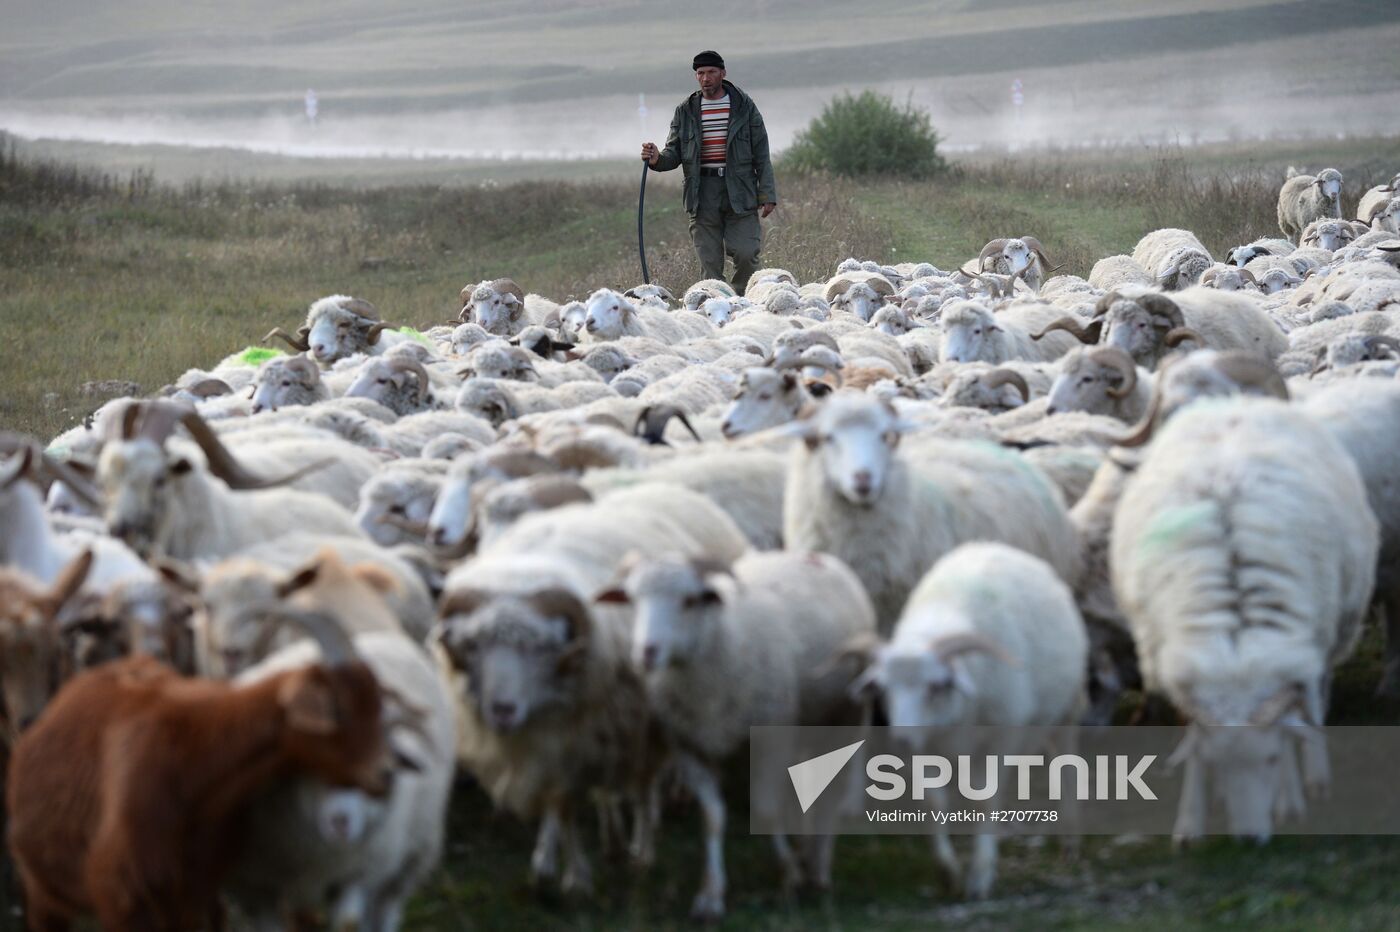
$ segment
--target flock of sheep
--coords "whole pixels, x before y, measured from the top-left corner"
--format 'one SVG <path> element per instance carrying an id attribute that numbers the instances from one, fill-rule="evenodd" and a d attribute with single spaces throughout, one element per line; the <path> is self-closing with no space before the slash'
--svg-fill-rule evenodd
<path id="1" fill-rule="evenodd" d="M 723 762 L 744 750 L 750 725 L 859 723 L 875 709 L 892 725 L 1106 723 L 1125 688 L 1163 695 L 1189 725 L 1177 837 L 1202 835 L 1208 800 L 1224 799 L 1231 833 L 1262 839 L 1327 785 L 1326 720 L 1331 672 L 1353 650 L 1372 602 L 1383 606 L 1388 638 L 1383 692 L 1400 692 L 1400 490 L 1393 451 L 1400 422 L 1400 177 L 1365 194 L 1357 221 L 1342 220 L 1339 174 L 1332 169 L 1282 185 L 1279 238 L 1236 246 L 1220 264 L 1188 230 L 1159 229 L 1082 277 L 1053 274 L 1045 246 L 1029 236 L 992 241 L 970 269 L 844 261 L 829 281 L 803 284 L 780 268 L 757 271 L 741 296 L 722 281 L 698 281 L 679 299 L 650 284 L 560 305 L 501 279 L 462 288 L 461 322 L 420 332 L 390 325 L 370 302 L 337 294 L 314 302 L 287 355 L 249 350 L 182 377 L 158 399 L 115 399 L 51 443 L 0 435 L 0 673 L 6 728 L 8 837 L 32 928 L 56 928 L 85 913 L 112 929 L 198 927 L 231 902 L 260 927 L 319 910 L 339 928 L 396 929 L 407 899 L 438 862 L 454 777 L 539 829 L 529 868 L 536 880 L 583 892 L 592 887 L 591 826 L 643 866 L 653 859 L 665 784 L 688 788 L 703 812 L 703 865 L 693 913 L 713 919 L 725 911 Z M 935 859 L 967 897 L 994 887 L 997 840 L 981 835 L 965 868 L 946 838 L 935 839 Z M 775 840 L 785 884 L 830 885 L 832 839 Z M 1266 737 L 1243 743 L 1210 726 L 1244 724 Z"/>

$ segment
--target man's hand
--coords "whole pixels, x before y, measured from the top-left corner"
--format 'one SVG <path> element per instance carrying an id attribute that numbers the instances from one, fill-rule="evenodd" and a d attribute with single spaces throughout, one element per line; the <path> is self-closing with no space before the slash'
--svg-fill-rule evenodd
<path id="1" fill-rule="evenodd" d="M 761 218 L 766 218 L 772 214 L 777 207 L 777 203 L 765 203 L 760 206 L 759 212 Z"/>
<path id="2" fill-rule="evenodd" d="M 641 151 L 641 159 L 654 167 L 659 157 L 659 152 L 657 146 L 653 143 L 649 142 L 643 144 Z"/>

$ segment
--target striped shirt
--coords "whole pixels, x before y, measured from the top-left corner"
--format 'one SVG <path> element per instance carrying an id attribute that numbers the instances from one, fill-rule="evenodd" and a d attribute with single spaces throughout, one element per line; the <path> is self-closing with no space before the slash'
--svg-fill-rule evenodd
<path id="1" fill-rule="evenodd" d="M 702 111 L 701 115 L 702 133 L 701 164 L 706 165 L 724 165 L 726 161 L 727 132 L 730 108 L 730 97 L 727 92 L 723 97 L 716 100 L 701 98 Z"/>

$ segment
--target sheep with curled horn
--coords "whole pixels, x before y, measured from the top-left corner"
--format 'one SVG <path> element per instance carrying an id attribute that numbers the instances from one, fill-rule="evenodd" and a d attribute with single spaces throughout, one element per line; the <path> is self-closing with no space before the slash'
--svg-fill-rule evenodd
<path id="1" fill-rule="evenodd" d="M 286 532 L 315 530 L 356 537 L 360 534 L 351 514 L 330 496 L 303 489 L 281 488 L 319 471 L 315 484 L 318 489 L 343 481 L 362 482 L 356 470 L 367 452 L 337 438 L 265 444 L 253 454 L 277 471 L 270 477 L 249 471 L 193 409 L 163 400 L 137 403 L 126 408 L 101 451 L 97 467 L 98 483 L 105 494 L 104 520 L 110 532 L 141 554 L 186 559 L 225 556 Z M 195 444 L 190 445 L 172 436 L 181 425 Z"/>
<path id="2" fill-rule="evenodd" d="M 1318 350 L 1318 360 L 1310 374 L 1317 375 L 1323 372 L 1374 361 L 1389 361 L 1400 360 L 1400 339 L 1384 334 L 1349 334 L 1337 338 Z"/>
<path id="3" fill-rule="evenodd" d="M 1244 352 L 1204 350 L 1166 361 L 1158 371 L 1146 412 L 1129 433 L 1115 440 L 1120 447 L 1138 447 L 1150 442 L 1157 429 L 1181 408 L 1201 398 L 1245 394 L 1289 400 L 1287 385 L 1272 362 Z"/>
<path id="4" fill-rule="evenodd" d="M 978 408 L 996 413 L 1019 407 L 1036 398 L 1043 396 L 1050 385 L 1050 375 L 1041 367 L 1023 363 L 1012 363 L 994 367 L 987 364 L 960 364 L 958 371 L 948 383 L 938 401 L 939 407 L 961 407 Z"/>
<path id="5" fill-rule="evenodd" d="M 1041 286 L 1054 269 L 1041 243 L 1035 237 L 1023 236 L 1012 238 L 1000 238 L 989 241 L 979 253 L 977 267 L 979 272 L 992 272 L 1012 276 L 1012 287 L 1017 272 L 1033 292 L 1038 292 Z"/>
<path id="6" fill-rule="evenodd" d="M 1233 291 L 1248 290 L 1246 285 L 1258 289 L 1259 282 L 1250 270 L 1227 265 L 1221 265 L 1217 264 L 1206 271 L 1200 279 L 1200 286 L 1225 291 Z"/>
<path id="7" fill-rule="evenodd" d="M 421 362 L 404 354 L 365 360 L 354 381 L 346 391 L 346 397 L 362 397 L 377 402 L 400 416 L 449 407 L 447 403 L 436 395 L 429 372 Z"/>
<path id="8" fill-rule="evenodd" d="M 896 295 L 896 288 L 886 276 L 875 272 L 853 271 L 839 274 L 828 281 L 823 290 L 822 298 L 834 308 L 843 309 L 855 314 L 864 322 L 868 322 L 875 312 Z"/>
<path id="9" fill-rule="evenodd" d="M 1098 346 L 1077 348 L 1060 359 L 1054 381 L 1049 391 L 1047 413 L 1052 415 L 1076 411 L 1113 417 L 1128 423 L 1136 423 L 1147 410 L 1152 390 L 1152 377 L 1146 372 L 1140 373 L 1136 364 L 1129 355 L 1116 347 Z"/>
<path id="10" fill-rule="evenodd" d="M 1098 300 L 1093 320 L 1087 325 L 1073 317 L 1062 317 L 1031 337 L 1042 337 L 1055 330 L 1066 330 L 1086 343 L 1102 342 L 1123 350 L 1146 368 L 1153 368 L 1169 351 L 1189 339 L 1202 348 L 1248 351 L 1271 361 L 1288 351 L 1289 340 L 1255 300 L 1247 295 L 1196 286 L 1170 295 L 1144 291 L 1110 292 Z"/>
<path id="11" fill-rule="evenodd" d="M 391 324 L 384 321 L 375 306 L 366 300 L 345 295 L 332 295 L 313 302 L 308 311 L 306 321 L 294 339 L 280 328 L 274 328 L 263 339 L 264 344 L 275 338 L 280 339 L 296 350 L 308 353 L 319 365 L 328 366 L 340 359 L 359 353 L 378 355 L 397 343 L 408 339 L 406 335 L 393 333 Z"/>

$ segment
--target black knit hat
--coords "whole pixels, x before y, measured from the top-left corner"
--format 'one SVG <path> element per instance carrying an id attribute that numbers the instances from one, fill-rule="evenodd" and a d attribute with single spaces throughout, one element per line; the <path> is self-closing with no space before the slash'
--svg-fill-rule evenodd
<path id="1" fill-rule="evenodd" d="M 698 53 L 694 58 L 691 70 L 697 70 L 703 67 L 715 67 L 721 69 L 725 68 L 724 62 L 721 56 L 716 52 L 712 50 L 708 50 Z"/>

